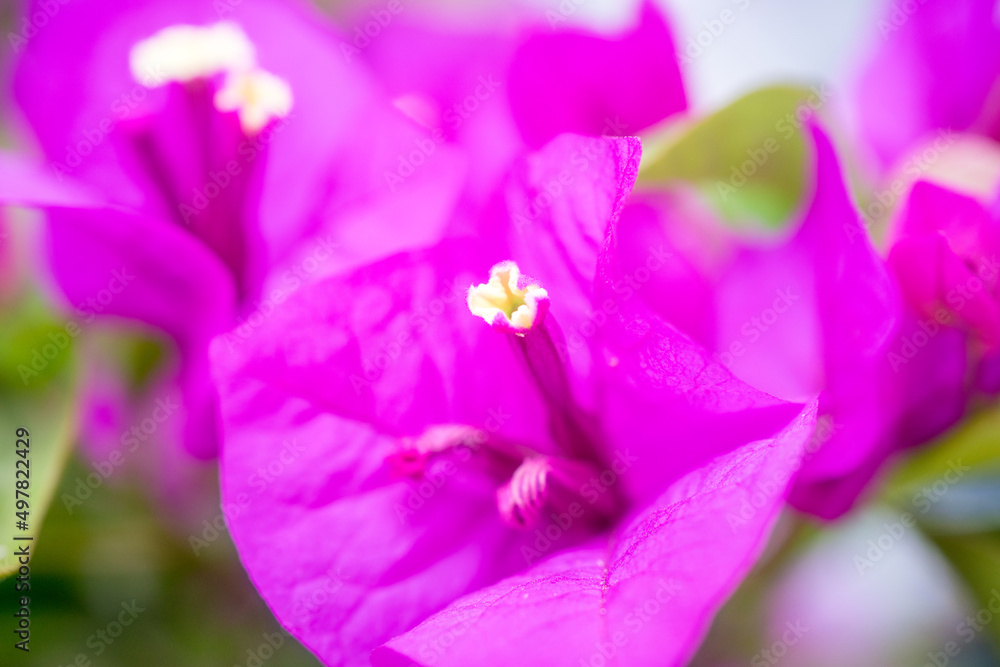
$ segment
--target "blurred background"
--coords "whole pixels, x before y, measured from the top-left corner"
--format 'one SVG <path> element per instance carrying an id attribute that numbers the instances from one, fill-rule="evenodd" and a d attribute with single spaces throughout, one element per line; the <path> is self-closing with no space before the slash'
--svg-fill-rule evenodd
<path id="1" fill-rule="evenodd" d="M 31 563 L 31 652 L 14 650 L 15 579 L 0 580 L 0 665 L 286 666 L 319 664 L 310 654 L 280 630 L 241 567 L 220 515 L 216 465 L 191 462 L 175 446 L 179 428 L 170 420 L 169 347 L 153 333 L 120 323 L 93 320 L 25 385 L 17 367 L 74 319 L 50 282 L 39 247 L 42 228 L 36 213 L 9 209 L 0 220 L 0 439 L 3 476 L 13 470 L 12 433 L 21 423 L 32 423 L 35 465 L 55 473 L 32 478 L 35 555 Z M 1000 665 L 1000 605 L 1000 414 L 989 411 L 897 466 L 885 480 L 878 498 L 836 525 L 822 527 L 790 513 L 781 522 L 766 557 L 718 617 L 694 664 L 708 666 L 973 666 Z M 673 0 L 663 3 L 673 20 L 678 50 L 683 51 L 726 10 L 738 17 L 705 46 L 691 50 L 682 66 L 696 111 L 712 111 L 756 88 L 773 83 L 828 85 L 836 96 L 880 39 L 876 23 L 886 4 L 872 0 Z M 573 3 L 571 21 L 614 32 L 634 14 L 637 1 L 588 0 Z M 316 4 L 349 34 L 368 8 L 363 2 L 318 0 Z M 488 2 L 413 0 L 413 7 L 439 5 L 458 16 L 486 14 Z M 6 35 L 19 18 L 17 2 L 0 0 L 0 34 Z M 0 106 L 0 145 L 13 145 L 11 108 Z M 7 86 L 13 53 L 5 38 L 0 49 L 0 84 Z M 567 0 L 532 0 L 531 6 L 554 11 Z M 1 503 L 3 522 L 14 513 L 6 496 Z M 81 378 L 97 390 L 81 398 Z M 120 444 L 126 433 L 136 434 L 127 449 Z"/>

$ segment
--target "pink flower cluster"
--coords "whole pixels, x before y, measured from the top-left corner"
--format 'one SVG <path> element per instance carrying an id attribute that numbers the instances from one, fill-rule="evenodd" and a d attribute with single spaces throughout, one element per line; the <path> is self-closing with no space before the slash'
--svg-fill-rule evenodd
<path id="1" fill-rule="evenodd" d="M 87 301 L 119 271 L 134 277 L 101 311 L 149 325 L 167 334 L 176 348 L 186 450 L 201 458 L 219 457 L 224 513 L 244 566 L 280 623 L 328 665 L 675 665 L 693 656 L 714 614 L 755 562 L 785 505 L 828 520 L 848 512 L 892 454 L 927 442 L 961 420 L 973 402 L 1000 391 L 1000 171 L 974 188 L 924 171 L 898 179 L 882 208 L 894 211 L 878 234 L 850 186 L 825 121 L 813 110 L 786 127 L 805 144 L 802 203 L 779 235 L 754 235 L 732 226 L 696 193 L 643 177 L 651 146 L 694 123 L 668 21 L 646 1 L 629 28 L 611 36 L 573 27 L 565 16 L 515 10 L 483 26 L 441 21 L 403 1 L 374 6 L 355 29 L 338 27 L 296 1 L 73 0 L 19 45 L 13 92 L 38 150 L 0 154 L 0 200 L 46 209 L 52 274 L 71 302 Z M 1000 41 L 990 2 L 929 0 L 888 38 L 852 96 L 856 145 L 882 179 L 946 130 L 984 163 L 1000 165 Z"/>

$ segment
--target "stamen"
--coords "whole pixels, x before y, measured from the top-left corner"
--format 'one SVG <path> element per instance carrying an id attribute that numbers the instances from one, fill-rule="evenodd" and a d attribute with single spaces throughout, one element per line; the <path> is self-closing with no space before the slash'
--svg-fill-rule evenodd
<path id="1" fill-rule="evenodd" d="M 506 261 L 493 266 L 488 283 L 471 286 L 468 292 L 467 303 L 470 311 L 498 331 L 523 335 L 536 325 L 541 323 L 548 309 L 549 299 L 546 290 L 523 276 L 517 264 L 512 261 Z"/>
<path id="2" fill-rule="evenodd" d="M 253 68 L 255 64 L 255 51 L 252 43 L 246 35 L 235 23 L 221 22 L 209 26 L 181 25 L 170 26 L 135 44 L 129 53 L 129 64 L 134 79 L 149 88 L 158 87 L 170 82 L 186 83 L 197 79 L 210 77 L 223 72 L 244 71 Z"/>
<path id="3" fill-rule="evenodd" d="M 433 455 L 442 453 L 458 447 L 465 447 L 475 450 L 487 441 L 487 434 L 479 429 L 468 426 L 455 424 L 433 425 L 416 439 L 409 438 L 402 440 L 403 448 L 387 457 L 387 461 L 393 472 L 399 476 L 419 477 L 424 471 L 428 462 Z"/>
<path id="4" fill-rule="evenodd" d="M 525 458 L 512 475 L 509 481 L 497 490 L 497 505 L 502 518 L 508 524 L 517 528 L 532 528 L 537 524 L 546 506 L 559 512 L 571 501 L 579 498 L 579 490 L 598 471 L 591 465 L 584 462 L 556 457 L 533 455 Z M 601 503 L 595 506 L 599 511 L 612 510 L 613 504 Z"/>
<path id="5" fill-rule="evenodd" d="M 532 457 L 526 459 L 514 472 L 510 480 L 497 490 L 497 504 L 501 516 L 506 523 L 518 528 L 530 528 L 536 524 L 546 501 L 547 480 L 550 469 L 547 457 Z"/>
<path id="6" fill-rule="evenodd" d="M 609 487 L 600 466 L 590 460 L 543 454 L 535 450 L 487 433 L 481 429 L 459 424 L 445 424 L 428 427 L 419 437 L 402 439 L 400 448 L 385 458 L 391 474 L 397 478 L 410 477 L 419 479 L 426 474 L 428 465 L 435 457 L 466 448 L 475 456 L 460 453 L 456 460 L 464 466 L 472 466 L 499 484 L 496 493 L 497 507 L 503 521 L 516 529 L 532 529 L 550 516 L 570 513 L 583 524 L 593 527 L 605 526 L 608 520 L 621 512 L 623 500 L 618 489 Z"/>
<path id="7" fill-rule="evenodd" d="M 293 100 L 291 88 L 285 80 L 260 68 L 247 71 L 235 71 L 228 74 L 222 88 L 215 94 L 214 103 L 219 111 L 238 111 L 241 126 L 248 135 L 256 135 L 274 119 L 286 117 L 291 111 Z"/>

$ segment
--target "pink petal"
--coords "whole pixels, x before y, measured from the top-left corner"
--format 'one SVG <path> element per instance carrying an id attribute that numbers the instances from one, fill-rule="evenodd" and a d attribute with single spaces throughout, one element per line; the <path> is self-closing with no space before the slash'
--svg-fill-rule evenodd
<path id="1" fill-rule="evenodd" d="M 563 552 L 519 575 L 463 598 L 409 632 L 393 639 L 373 654 L 372 663 L 380 666 L 417 665 L 592 664 L 653 665 L 682 665 L 694 654 L 714 614 L 759 556 L 781 507 L 788 482 L 799 466 L 799 458 L 815 423 L 815 404 L 773 438 L 746 444 L 676 483 L 605 542 Z"/>
<path id="2" fill-rule="evenodd" d="M 663 192 L 659 193 L 633 193 L 622 213 L 618 226 L 618 254 L 622 274 L 619 288 L 626 293 L 631 290 L 655 311 L 692 338 L 709 349 L 715 348 L 717 311 L 715 287 L 722 269 L 730 259 L 727 254 L 733 242 L 729 230 L 720 227 L 712 214 L 685 192 Z"/>
<path id="3" fill-rule="evenodd" d="M 1000 344 L 1000 306 L 979 277 L 963 260 L 954 253 L 945 237 L 938 233 L 907 236 L 895 244 L 890 254 L 889 262 L 900 279 L 906 297 L 924 317 L 933 318 L 939 309 L 944 308 L 950 314 L 951 323 L 974 333 L 977 339 L 991 350 Z"/>
<path id="4" fill-rule="evenodd" d="M 437 461 L 423 484 L 392 476 L 384 460 L 400 450 L 402 437 L 415 437 L 434 424 L 464 424 L 547 452 L 547 411 L 506 337 L 468 313 L 464 291 L 473 280 L 482 281 L 492 263 L 470 243 L 444 243 L 433 251 L 398 256 L 356 272 L 349 277 L 324 281 L 298 293 L 245 341 L 220 336 L 213 348 L 222 399 L 226 441 L 222 463 L 223 494 L 228 524 L 248 572 L 280 621 L 328 664 L 362 664 L 369 650 L 460 596 L 523 568 L 522 534 L 505 527 L 496 508 L 495 482 L 467 469 L 461 460 Z"/>
<path id="5" fill-rule="evenodd" d="M 507 230 L 510 252 L 525 273 L 540 281 L 550 294 L 552 316 L 562 329 L 564 356 L 580 376 L 587 377 L 594 362 L 594 323 L 604 315 L 594 284 L 599 255 L 609 228 L 615 224 L 635 181 L 641 149 L 638 139 L 596 138 L 564 134 L 515 165 L 506 188 L 502 223 Z M 592 383 L 577 383 L 577 399 L 590 406 L 594 400 Z"/>
<path id="6" fill-rule="evenodd" d="M 1000 128 L 990 126 L 998 122 L 998 109 L 983 109 L 1000 74 L 1000 31 L 995 20 L 993 0 L 929 0 L 918 5 L 886 4 L 893 10 L 879 20 L 878 27 L 882 40 L 875 58 L 859 82 L 856 102 L 864 139 L 873 146 L 884 166 L 890 166 L 923 138 L 941 129 L 956 131 L 975 129 L 989 133 Z"/>
<path id="7" fill-rule="evenodd" d="M 562 132 L 617 136 L 633 135 L 670 115 L 686 109 L 687 103 L 670 31 L 665 19 L 652 1 L 645 1 L 636 28 L 614 40 L 583 32 L 561 31 L 540 31 L 528 38 L 515 55 L 510 70 L 510 100 L 515 119 L 527 144 L 537 148 Z"/>
<path id="8" fill-rule="evenodd" d="M 429 135 L 396 112 L 360 60 L 345 58 L 340 43 L 319 13 L 305 3 L 259 0 L 233 7 L 189 0 L 132 0 L 112 6 L 92 0 L 65 5 L 27 45 L 20 59 L 15 79 L 16 96 L 45 153 L 58 172 L 87 182 L 114 201 L 166 217 L 176 212 L 159 210 L 146 173 L 137 167 L 127 128 L 155 109 L 163 90 L 148 91 L 132 79 L 127 58 L 132 45 L 169 25 L 184 23 L 204 25 L 227 19 L 239 24 L 256 47 L 258 65 L 288 81 L 295 101 L 289 119 L 240 146 L 236 158 L 245 170 L 260 168 L 264 172 L 258 195 L 247 203 L 254 208 L 243 222 L 245 234 L 263 236 L 247 260 L 256 285 L 264 271 L 300 251 L 303 239 L 315 233 L 330 234 L 328 219 L 341 214 L 361 217 L 368 208 L 396 201 L 420 213 L 425 197 L 436 197 L 440 178 L 427 175 L 442 168 L 456 173 L 456 158 Z M 435 207 L 428 216 L 370 217 L 368 239 L 343 250 L 372 259 L 382 253 L 434 243 L 440 236 L 442 225 Z M 399 175 L 400 187 L 387 182 L 387 174 Z M 173 167 L 183 172 L 182 161 Z"/>
<path id="9" fill-rule="evenodd" d="M 215 393 L 209 381 L 206 354 L 209 339 L 229 326 L 235 315 L 235 289 L 233 277 L 216 256 L 185 230 L 172 223 L 104 204 L 98 195 L 68 179 L 61 181 L 26 162 L 0 155 L 0 202 L 23 204 L 48 208 L 50 233 L 49 244 L 53 272 L 74 310 L 77 326 L 88 326 L 97 316 L 118 316 L 140 320 L 162 329 L 172 336 L 183 352 L 180 379 L 184 393 L 186 415 L 184 443 L 188 450 L 203 458 L 214 456 L 217 446 Z"/>

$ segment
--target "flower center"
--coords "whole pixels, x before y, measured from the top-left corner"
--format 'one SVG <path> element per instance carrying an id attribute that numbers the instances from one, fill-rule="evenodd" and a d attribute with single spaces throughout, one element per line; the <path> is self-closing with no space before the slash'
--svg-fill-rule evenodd
<path id="1" fill-rule="evenodd" d="M 594 498 L 586 498 L 589 481 L 600 475 L 601 470 L 588 462 L 543 455 L 529 455 L 517 467 L 508 481 L 497 490 L 497 504 L 502 519 L 512 527 L 526 529 L 536 527 L 544 517 L 544 510 L 562 512 L 574 505 L 584 507 L 583 500 L 594 507 L 594 513 L 589 519 L 595 523 L 613 516 L 617 510 L 617 495 L 594 496 Z M 602 500 L 600 504 L 591 501 L 595 499 Z"/>
<path id="2" fill-rule="evenodd" d="M 283 79 L 257 66 L 254 45 L 240 27 L 229 21 L 207 26 L 177 25 L 168 27 L 137 43 L 130 52 L 130 69 L 135 80 L 150 88 L 156 88 L 169 83 L 187 84 L 225 74 L 225 81 L 214 97 L 215 109 L 222 112 L 237 112 L 243 131 L 250 136 L 256 135 L 273 120 L 286 117 L 291 111 L 293 101 L 291 88 Z"/>
<path id="3" fill-rule="evenodd" d="M 136 44 L 130 52 L 129 63 L 134 78 L 152 88 L 171 82 L 187 83 L 198 79 L 211 77 L 221 72 L 249 70 L 255 65 L 256 56 L 253 44 L 238 26 L 229 22 L 221 22 L 210 26 L 176 25 L 165 28 Z"/>
<path id="4" fill-rule="evenodd" d="M 241 306 L 252 302 L 261 277 L 253 260 L 256 245 L 260 190 L 258 176 L 265 165 L 271 142 L 260 136 L 275 119 L 288 117 L 292 107 L 292 90 L 286 81 L 258 66 L 255 46 L 240 27 L 230 21 L 207 25 L 171 25 L 135 44 L 129 54 L 129 66 L 134 79 L 147 88 L 156 90 L 137 117 L 124 124 L 151 191 L 161 194 L 162 213 L 173 218 L 212 250 L 232 272 Z"/>
<path id="5" fill-rule="evenodd" d="M 292 107 L 292 94 L 290 86 L 283 79 L 261 69 L 248 71 L 235 71 L 228 74 L 222 88 L 215 94 L 214 101 L 215 107 L 221 111 L 237 111 L 241 126 L 247 134 L 256 135 L 274 119 L 287 117 Z"/>
<path id="6" fill-rule="evenodd" d="M 545 519 L 545 511 L 564 512 L 573 505 L 593 508 L 584 521 L 598 526 L 621 510 L 621 499 L 616 490 L 600 494 L 588 489 L 592 481 L 600 477 L 600 467 L 588 461 L 544 454 L 507 442 L 480 429 L 456 424 L 430 426 L 419 438 L 404 439 L 402 448 L 387 458 L 389 469 L 399 477 L 421 478 L 435 457 L 455 455 L 457 459 L 470 465 L 478 465 L 501 482 L 496 492 L 497 508 L 502 519 L 510 526 L 521 529 L 532 529 Z"/>
<path id="7" fill-rule="evenodd" d="M 603 528 L 624 509 L 624 498 L 621 490 L 594 482 L 607 472 L 595 422 L 576 402 L 554 336 L 560 336 L 557 323 L 542 323 L 550 305 L 547 291 L 523 274 L 515 261 L 505 261 L 493 266 L 487 283 L 470 286 L 466 302 L 472 314 L 483 319 L 496 331 L 516 334 L 508 339 L 524 362 L 549 410 L 549 430 L 558 447 L 558 454 L 548 454 L 509 440 L 495 430 L 487 431 L 469 426 L 450 424 L 429 426 L 419 437 L 403 439 L 401 448 L 387 458 L 387 465 L 398 476 L 421 477 L 433 458 L 452 455 L 461 462 L 478 466 L 497 483 L 496 500 L 498 510 L 505 523 L 517 528 L 533 528 L 546 519 L 556 517 L 562 523 L 567 515 L 590 531 Z"/>
<path id="8" fill-rule="evenodd" d="M 523 275 L 515 261 L 504 261 L 491 268 L 489 282 L 482 284 L 471 286 L 467 296 L 467 303 L 470 311 L 498 331 L 523 335 L 542 321 L 548 309 L 549 299 L 546 290 Z"/>

